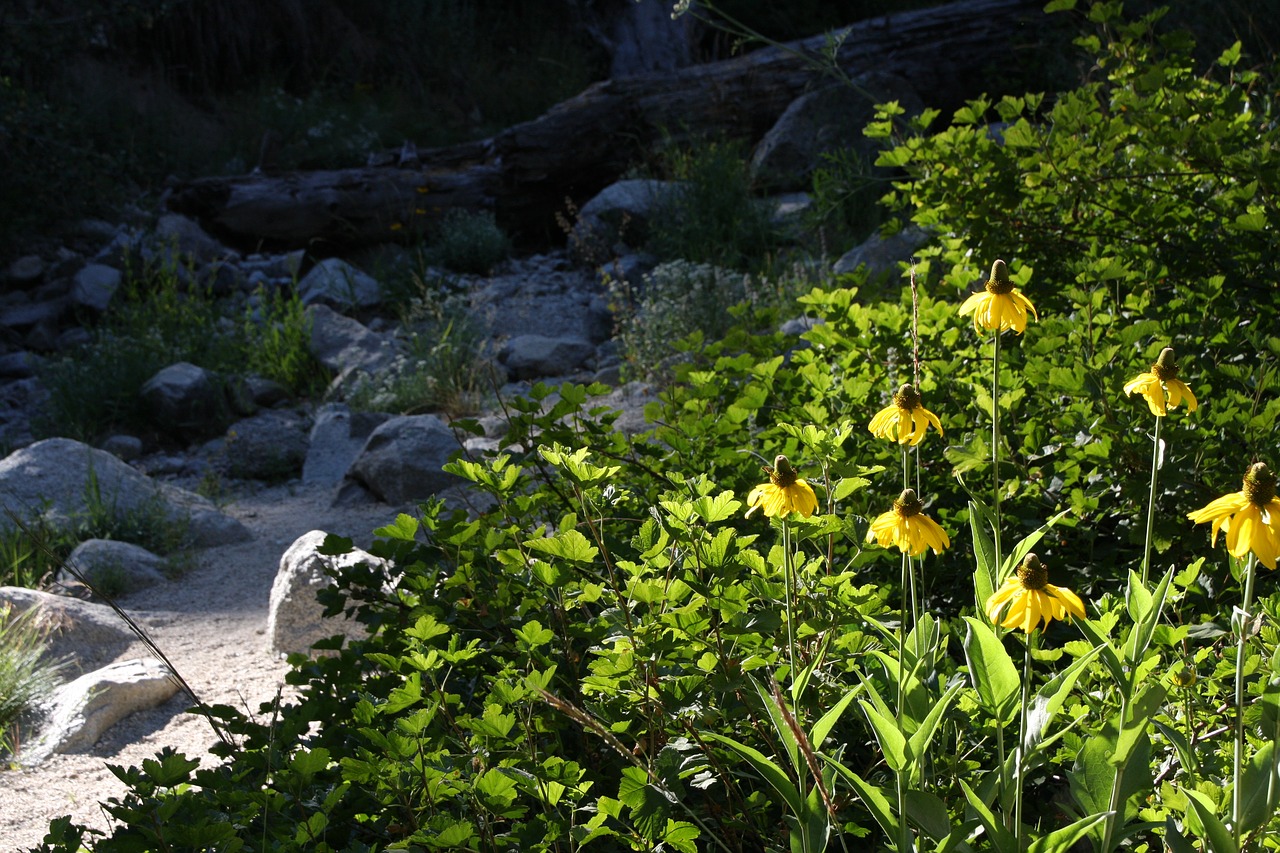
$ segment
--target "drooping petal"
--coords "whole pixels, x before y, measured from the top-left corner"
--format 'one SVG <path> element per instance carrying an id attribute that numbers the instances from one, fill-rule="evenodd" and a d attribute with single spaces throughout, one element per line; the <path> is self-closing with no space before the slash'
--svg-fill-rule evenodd
<path id="1" fill-rule="evenodd" d="M 1086 618 L 1083 602 L 1075 593 L 1067 589 L 1055 586 L 1047 583 L 1045 588 L 1051 596 L 1060 602 L 1065 612 L 1077 618 L 1082 619 Z"/>
<path id="2" fill-rule="evenodd" d="M 1169 387 L 1171 399 L 1176 394 L 1187 397 L 1187 408 L 1188 412 L 1194 412 L 1198 407 L 1198 402 L 1188 385 L 1183 381 L 1176 379 L 1171 379 L 1166 383 Z"/>
<path id="3" fill-rule="evenodd" d="M 999 622 L 999 612 L 1021 588 L 1020 583 L 1016 577 L 1009 577 L 998 591 L 991 596 L 986 605 L 986 614 L 991 622 Z"/>

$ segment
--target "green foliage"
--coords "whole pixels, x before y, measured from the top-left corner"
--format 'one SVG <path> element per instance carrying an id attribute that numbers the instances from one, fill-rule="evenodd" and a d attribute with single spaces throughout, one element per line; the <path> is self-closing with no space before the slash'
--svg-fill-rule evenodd
<path id="1" fill-rule="evenodd" d="M 432 501 L 380 529 L 371 551 L 394 568 L 357 565 L 342 572 L 320 600 L 368 626 L 367 639 L 321 643 L 326 656 L 292 658 L 296 700 L 251 716 L 227 707 L 214 712 L 238 741 L 213 764 L 171 753 L 120 773 L 130 793 L 105 807 L 118 824 L 91 849 L 365 849 L 822 851 L 835 848 L 918 850 L 1263 850 L 1275 847 L 1280 731 L 1280 594 L 1253 587 L 1253 565 L 1222 560 L 1184 514 L 1235 486 L 1278 414 L 1272 327 L 1272 135 L 1269 81 L 1225 56 L 1226 78 L 1191 73 L 1179 42 L 1152 42 L 1144 25 L 1118 25 L 1101 3 L 1090 8 L 1115 33 L 1093 45 L 1103 80 L 1075 92 L 971 104 L 948 129 L 902 139 L 884 160 L 906 172 L 888 201 L 936 236 L 897 300 L 867 301 L 857 275 L 809 291 L 798 302 L 815 324 L 797 340 L 745 306 L 720 338 L 693 347 L 648 415 L 649 431 L 628 438 L 597 399 L 606 387 L 540 386 L 505 404 L 512 423 L 502 452 L 456 457 L 446 468 L 487 497 L 470 513 Z M 1025 637 L 990 625 L 982 604 L 1031 549 L 1043 557 L 1051 583 L 1083 593 L 1087 616 Z M 1150 581 L 1140 575 L 1151 447 L 1148 407 L 1120 390 L 1171 340 L 1201 408 L 1165 418 Z M 992 400 L 990 335 L 972 334 L 956 306 L 996 256 L 1039 311 L 1024 333 L 1000 338 L 1001 385 Z M 867 543 L 868 526 L 907 485 L 952 538 L 951 548 L 910 562 Z M 742 497 L 765 478 L 760 464 L 785 454 L 820 497 L 812 518 L 746 518 Z M 905 452 L 864 428 L 903 382 L 915 385 L 946 431 Z M 986 125 L 988 107 L 1005 120 L 998 144 Z M 325 551 L 344 554 L 352 543 L 333 538 Z"/>
<path id="2" fill-rule="evenodd" d="M 456 272 L 483 275 L 488 273 L 495 265 L 509 257 L 512 249 L 511 240 L 497 223 L 493 213 L 486 211 L 475 212 L 457 209 L 446 214 L 437 229 L 430 236 L 425 255 L 427 261 Z"/>
<path id="3" fill-rule="evenodd" d="M 0 605 L 0 759 L 15 757 L 20 750 L 24 717 L 60 682 L 59 676 L 66 663 L 48 659 L 45 653 L 45 631 L 40 624 L 38 609 L 32 608 L 16 614 L 8 604 Z"/>
<path id="4" fill-rule="evenodd" d="M 50 394 L 36 429 L 93 443 L 113 430 L 133 430 L 144 434 L 155 427 L 141 400 L 140 391 L 145 382 L 166 366 L 185 361 L 205 368 L 226 379 L 250 371 L 280 382 L 299 395 L 324 386 L 326 372 L 309 353 L 310 325 L 298 296 L 259 292 L 256 300 L 239 309 L 239 322 L 228 319 L 237 309 L 213 296 L 210 289 L 185 284 L 195 274 L 171 259 L 127 273 L 106 317 L 93 330 L 92 340 L 74 352 L 46 364 L 40 376 Z"/>
<path id="5" fill-rule="evenodd" d="M 663 260 L 702 263 L 734 269 L 747 269 L 781 242 L 771 222 L 768 207 L 754 195 L 741 146 L 722 142 L 709 142 L 691 147 L 674 147 L 665 152 L 659 168 L 662 177 L 680 183 L 675 191 L 661 194 L 651 213 L 646 248 Z"/>
<path id="6" fill-rule="evenodd" d="M 406 414 L 445 411 L 456 415 L 474 412 L 492 383 L 492 368 L 486 351 L 488 337 L 482 323 L 471 310 L 465 295 L 452 291 L 452 283 L 415 275 L 416 295 L 402 307 L 402 351 L 384 371 L 356 385 L 348 396 L 348 402 L 355 409 Z"/>

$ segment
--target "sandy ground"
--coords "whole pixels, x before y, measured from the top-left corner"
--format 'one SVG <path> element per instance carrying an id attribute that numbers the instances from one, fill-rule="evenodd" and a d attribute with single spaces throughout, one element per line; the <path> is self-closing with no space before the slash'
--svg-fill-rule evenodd
<path id="1" fill-rule="evenodd" d="M 121 599 L 120 603 L 149 633 L 204 702 L 229 704 L 256 714 L 261 704 L 274 698 L 288 667 L 267 649 L 265 633 L 269 592 L 282 554 L 299 536 L 316 529 L 351 537 L 360 545 L 367 545 L 374 529 L 394 519 L 397 510 L 380 504 L 336 508 L 331 506 L 332 488 L 306 490 L 295 484 L 259 490 L 233 498 L 223 510 L 242 521 L 253 534 L 249 541 L 197 552 L 193 567 L 180 578 Z M 50 819 L 67 814 L 80 823 L 106 831 L 110 821 L 98 804 L 125 791 L 107 765 L 135 766 L 167 746 L 193 757 L 203 755 L 216 738 L 206 721 L 186 712 L 192 703 L 181 693 L 160 707 L 130 716 L 105 733 L 89 753 L 56 755 L 35 769 L 0 770 L 0 851 L 23 851 L 42 842 Z M 145 657 L 150 653 L 137 643 L 118 659 Z"/>

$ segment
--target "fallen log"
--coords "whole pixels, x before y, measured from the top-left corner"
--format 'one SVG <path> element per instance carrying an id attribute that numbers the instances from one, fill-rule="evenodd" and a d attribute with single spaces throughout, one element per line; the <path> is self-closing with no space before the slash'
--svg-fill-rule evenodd
<path id="1" fill-rule="evenodd" d="M 483 140 L 388 157 L 388 164 L 336 170 L 200 178 L 174 185 L 165 198 L 169 209 L 193 217 L 219 236 L 237 244 L 329 248 L 389 241 L 404 233 L 428 233 L 450 209 L 493 210 L 508 231 L 539 240 L 556 232 L 555 216 L 569 198 L 578 204 L 620 176 L 649 147 L 664 139 L 712 137 L 757 140 L 795 98 L 822 78 L 815 60 L 830 52 L 842 73 L 852 76 L 874 69 L 892 71 L 914 86 L 929 105 L 946 110 L 1000 84 L 1001 71 L 1014 65 L 1010 45 L 1019 39 L 1035 38 L 1048 23 L 1040 0 L 963 0 L 951 4 L 862 21 L 841 31 L 670 73 L 612 79 L 597 83 L 540 116 Z"/>

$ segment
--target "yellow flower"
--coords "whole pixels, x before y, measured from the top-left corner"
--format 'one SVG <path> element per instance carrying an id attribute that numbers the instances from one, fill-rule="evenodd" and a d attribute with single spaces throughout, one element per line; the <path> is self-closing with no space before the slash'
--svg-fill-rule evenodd
<path id="1" fill-rule="evenodd" d="M 1005 261 L 997 260 L 993 264 L 990 277 L 983 290 L 970 295 L 958 310 L 961 315 L 973 313 L 974 329 L 980 333 L 983 329 L 999 331 L 1012 328 L 1019 335 L 1025 330 L 1028 312 L 1039 319 L 1034 306 L 1013 284 L 1009 278 Z"/>
<path id="2" fill-rule="evenodd" d="M 1127 394 L 1140 393 L 1144 396 L 1152 413 L 1159 418 L 1167 415 L 1167 407 L 1177 407 L 1186 398 L 1188 412 L 1194 412 L 1198 406 L 1197 400 L 1186 383 L 1178 379 L 1178 371 L 1172 348 L 1166 346 L 1161 352 L 1156 362 L 1152 364 L 1150 372 L 1142 373 L 1124 385 L 1124 390 Z"/>
<path id="3" fill-rule="evenodd" d="M 1020 628 L 1026 633 L 1033 632 L 1042 621 L 1046 629 L 1053 619 L 1065 620 L 1070 616 L 1085 619 L 1084 605 L 1080 598 L 1071 591 L 1048 583 L 1048 571 L 1036 554 L 1030 553 L 996 593 L 986 603 L 986 614 L 990 620 L 1005 628 Z M 1009 608 L 1002 621 L 1000 614 L 1007 604 Z"/>
<path id="4" fill-rule="evenodd" d="M 1253 463 L 1245 474 L 1241 491 L 1222 496 L 1199 510 L 1189 513 L 1188 518 L 1195 523 L 1213 522 L 1211 544 L 1215 544 L 1219 531 L 1225 531 L 1228 551 L 1239 559 L 1252 551 L 1262 563 L 1270 569 L 1275 569 L 1277 558 L 1280 554 L 1280 500 L 1276 495 L 1276 475 L 1263 463 Z"/>
<path id="5" fill-rule="evenodd" d="M 866 538 L 868 542 L 875 540 L 882 547 L 896 546 L 904 553 L 915 557 L 930 548 L 938 554 L 950 546 L 950 539 L 943 528 L 923 513 L 923 502 L 919 500 L 914 490 L 906 489 L 895 501 L 891 510 L 880 515 L 871 522 Z"/>
<path id="6" fill-rule="evenodd" d="M 795 511 L 807 518 L 817 509 L 817 499 L 811 486 L 795 472 L 785 455 L 777 455 L 773 468 L 765 467 L 770 476 L 770 482 L 756 486 L 749 494 L 747 500 L 750 507 L 745 515 L 749 516 L 757 509 L 762 509 L 767 517 L 783 517 Z"/>
<path id="7" fill-rule="evenodd" d="M 924 438 L 929 424 L 933 425 L 941 435 L 943 431 L 939 419 L 935 414 L 923 407 L 921 395 L 911 384 L 903 384 L 893 398 L 893 403 L 876 414 L 870 422 L 869 429 L 875 436 L 891 440 L 895 439 L 901 444 L 918 445 Z"/>

